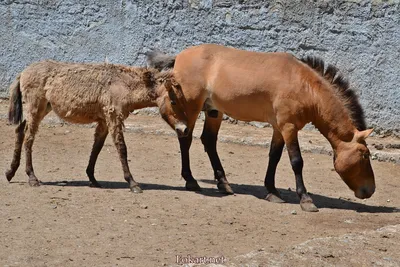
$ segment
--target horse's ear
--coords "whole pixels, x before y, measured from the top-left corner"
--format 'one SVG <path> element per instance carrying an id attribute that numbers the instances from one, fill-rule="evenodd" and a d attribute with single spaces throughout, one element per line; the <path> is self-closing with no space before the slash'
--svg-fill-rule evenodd
<path id="1" fill-rule="evenodd" d="M 363 138 L 365 139 L 370 136 L 374 129 L 372 128 L 370 129 L 368 129 L 361 132 L 363 134 Z"/>
<path id="2" fill-rule="evenodd" d="M 355 138 L 357 142 L 359 142 L 363 141 L 373 132 L 373 128 L 372 128 L 370 129 L 369 129 L 361 131 L 357 131 L 355 135 Z"/>

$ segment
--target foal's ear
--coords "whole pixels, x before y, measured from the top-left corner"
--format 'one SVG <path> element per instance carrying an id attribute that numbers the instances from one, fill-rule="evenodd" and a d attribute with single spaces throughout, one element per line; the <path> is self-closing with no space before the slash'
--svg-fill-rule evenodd
<path id="1" fill-rule="evenodd" d="M 370 129 L 369 129 L 361 131 L 357 131 L 355 135 L 355 138 L 357 142 L 359 142 L 363 141 L 373 132 L 373 128 L 372 128 Z"/>
<path id="2" fill-rule="evenodd" d="M 170 77 L 165 80 L 165 86 L 168 92 L 169 91 L 174 89 L 172 88 L 179 88 L 179 83 L 176 81 L 174 77 Z"/>
<path id="3" fill-rule="evenodd" d="M 168 92 L 172 92 L 171 91 L 173 92 L 172 83 L 171 79 L 166 79 L 164 82 L 165 87 Z"/>
<path id="4" fill-rule="evenodd" d="M 150 87 L 154 86 L 155 82 L 154 76 L 152 72 L 148 71 L 145 71 L 142 75 L 142 79 L 146 87 Z"/>

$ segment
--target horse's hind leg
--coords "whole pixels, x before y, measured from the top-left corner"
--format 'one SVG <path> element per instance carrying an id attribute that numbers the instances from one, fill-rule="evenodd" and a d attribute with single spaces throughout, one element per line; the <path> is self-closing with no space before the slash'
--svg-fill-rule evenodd
<path id="1" fill-rule="evenodd" d="M 20 164 L 20 162 L 22 147 L 25 135 L 25 132 L 26 120 L 25 120 L 19 124 L 15 130 L 16 135 L 15 142 L 15 147 L 12 161 L 10 169 L 6 171 L 6 177 L 8 181 L 11 181 L 15 174 Z"/>
<path id="2" fill-rule="evenodd" d="M 223 168 L 217 152 L 217 147 L 216 149 L 218 131 L 219 131 L 222 120 L 223 115 L 220 111 L 218 114 L 211 114 L 211 117 L 207 110 L 205 113 L 205 121 L 201 138 L 204 148 L 207 153 L 214 171 L 214 177 L 218 182 L 217 186 L 220 192 L 228 194 L 232 194 L 234 193 L 229 184 L 226 178 L 224 169 Z M 216 112 L 214 109 L 212 112 Z"/>
<path id="3" fill-rule="evenodd" d="M 129 169 L 127 157 L 127 150 L 123 134 L 123 120 L 119 118 L 109 118 L 107 123 L 113 139 L 115 145 L 117 149 L 122 166 L 125 180 L 129 183 L 129 186 L 132 192 L 141 194 L 142 190 L 137 182 L 133 178 L 131 173 Z"/>
<path id="4" fill-rule="evenodd" d="M 35 101 L 28 102 L 27 115 L 27 123 L 25 131 L 25 142 L 26 164 L 26 172 L 29 177 L 29 184 L 32 186 L 39 186 L 40 183 L 36 176 L 34 172 L 32 161 L 32 148 L 35 136 L 37 132 L 39 125 L 41 121 L 51 110 L 46 99 L 35 99 Z"/>
<path id="5" fill-rule="evenodd" d="M 282 129 L 282 133 L 288 152 L 292 168 L 295 174 L 296 184 L 296 191 L 300 199 L 300 203 L 301 207 L 304 211 L 308 211 L 313 212 L 318 211 L 317 207 L 313 203 L 312 199 L 308 194 L 303 181 L 302 173 L 303 165 L 303 161 L 300 150 L 297 133 L 298 132 L 295 126 L 292 124 L 286 123 Z"/>
<path id="6" fill-rule="evenodd" d="M 97 159 L 100 152 L 103 146 L 105 141 L 108 134 L 108 129 L 106 123 L 103 121 L 99 121 L 97 126 L 96 127 L 94 138 L 94 142 L 86 172 L 89 178 L 91 187 L 101 187 L 101 186 L 97 181 L 94 176 L 94 170 Z"/>
<path id="7" fill-rule="evenodd" d="M 264 184 L 267 190 L 267 195 L 266 200 L 276 203 L 280 203 L 284 202 L 275 186 L 275 179 L 276 169 L 281 157 L 284 145 L 284 140 L 281 133 L 276 129 L 274 129 L 270 147 L 269 156 L 269 161 L 266 175 Z"/>

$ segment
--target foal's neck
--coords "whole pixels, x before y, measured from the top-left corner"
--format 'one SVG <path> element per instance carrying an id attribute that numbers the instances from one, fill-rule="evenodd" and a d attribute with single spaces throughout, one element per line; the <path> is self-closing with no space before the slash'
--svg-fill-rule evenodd
<path id="1" fill-rule="evenodd" d="M 325 88 L 320 88 L 319 93 L 316 97 L 316 111 L 315 116 L 312 122 L 321 133 L 327 138 L 334 150 L 335 150 L 341 142 L 349 142 L 353 139 L 355 130 L 356 130 L 348 111 L 343 102 L 335 93 L 332 89 L 325 86 Z"/>
<path id="2" fill-rule="evenodd" d="M 153 107 L 157 106 L 157 95 L 155 91 L 149 88 L 143 86 L 143 87 L 136 88 L 132 93 L 129 102 L 130 109 L 134 110 L 135 109 L 139 109 L 149 107 Z"/>
<path id="3" fill-rule="evenodd" d="M 157 106 L 157 100 L 158 94 L 156 90 L 152 87 L 155 85 L 147 85 L 140 77 L 141 81 L 139 82 L 137 81 L 133 83 L 131 89 L 130 98 L 127 100 L 129 107 L 131 110 Z M 143 73 L 148 71 L 146 68 L 135 68 L 131 70 L 133 76 L 137 79 L 137 76 L 142 77 Z"/>

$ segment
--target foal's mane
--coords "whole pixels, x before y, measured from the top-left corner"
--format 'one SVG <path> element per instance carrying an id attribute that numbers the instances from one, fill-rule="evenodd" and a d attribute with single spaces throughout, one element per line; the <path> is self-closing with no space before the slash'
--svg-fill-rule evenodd
<path id="1" fill-rule="evenodd" d="M 357 129 L 361 131 L 366 129 L 366 125 L 364 116 L 364 112 L 360 104 L 357 96 L 354 90 L 350 89 L 348 80 L 342 75 L 336 67 L 330 64 L 327 65 L 326 70 L 324 61 L 320 58 L 312 56 L 308 56 L 300 60 L 313 69 L 321 76 L 330 83 L 332 88 L 336 91 L 349 113 L 350 117 L 354 124 Z"/>

